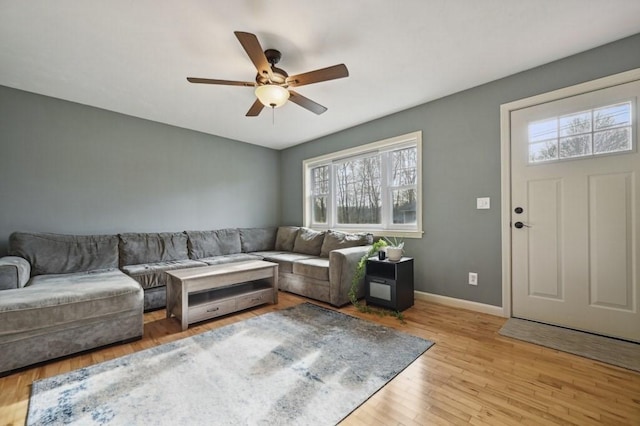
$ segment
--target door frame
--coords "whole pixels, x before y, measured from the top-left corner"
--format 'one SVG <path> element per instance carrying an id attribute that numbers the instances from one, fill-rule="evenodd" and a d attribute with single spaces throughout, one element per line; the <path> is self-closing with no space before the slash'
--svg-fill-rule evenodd
<path id="1" fill-rule="evenodd" d="M 510 116 L 511 112 L 543 103 L 550 102 L 618 85 L 629 83 L 640 79 L 640 68 L 635 69 L 564 88 L 500 105 L 501 168 L 501 208 L 502 294 L 502 317 L 512 317 L 512 268 L 511 211 L 511 127 Z M 637 135 L 635 141 L 640 141 Z"/>

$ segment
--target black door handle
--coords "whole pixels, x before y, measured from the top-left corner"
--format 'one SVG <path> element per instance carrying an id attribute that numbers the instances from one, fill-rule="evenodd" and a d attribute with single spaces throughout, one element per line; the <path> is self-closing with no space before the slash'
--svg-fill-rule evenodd
<path id="1" fill-rule="evenodd" d="M 520 229 L 524 227 L 530 227 L 530 226 L 523 223 L 524 222 L 517 221 L 519 222 L 515 222 L 514 226 L 516 227 L 514 228 Z"/>

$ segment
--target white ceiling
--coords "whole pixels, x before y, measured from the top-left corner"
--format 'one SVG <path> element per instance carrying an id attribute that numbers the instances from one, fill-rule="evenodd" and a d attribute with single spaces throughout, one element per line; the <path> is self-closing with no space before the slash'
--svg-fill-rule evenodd
<path id="1" fill-rule="evenodd" d="M 164 123 L 277 149 L 285 148 L 582 51 L 640 32 L 640 0 L 629 0 L 347 0 L 302 1 L 298 0 L 255 0 L 233 1 L 193 0 L 178 1 L 164 0 L 0 0 L 0 84 Z M 278 66 L 292 75 L 345 62 L 350 72 L 349 78 L 300 87 L 296 91 L 329 108 L 320 117 L 290 102 L 275 111 L 275 125 L 267 108 L 256 118 L 244 117 L 255 98 L 251 88 L 189 84 L 186 76 L 252 81 L 257 73 L 234 34 L 235 30 L 256 33 L 264 49 L 277 48 L 284 55 Z"/>

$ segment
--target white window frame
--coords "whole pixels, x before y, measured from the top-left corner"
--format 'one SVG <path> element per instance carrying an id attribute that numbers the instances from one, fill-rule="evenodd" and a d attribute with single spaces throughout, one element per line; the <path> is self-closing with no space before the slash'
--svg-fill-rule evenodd
<path id="1" fill-rule="evenodd" d="M 423 233 L 422 224 L 422 130 L 410 133 L 312 158 L 303 161 L 303 208 L 304 226 L 316 229 L 335 229 L 347 232 L 370 232 L 378 236 L 393 236 L 409 238 L 421 238 Z M 333 199 L 336 189 L 334 179 L 333 165 L 344 160 L 367 156 L 372 154 L 389 152 L 412 146 L 416 146 L 416 171 L 417 175 L 416 190 L 417 199 L 416 208 L 416 224 L 392 224 L 390 192 L 394 189 L 402 189 L 402 187 L 391 186 L 386 172 L 390 167 L 390 155 L 386 156 L 387 164 L 382 169 L 381 179 L 383 183 L 381 192 L 382 202 L 382 224 L 361 224 L 345 226 L 337 223 L 337 208 Z M 327 223 L 313 223 L 313 194 L 311 169 L 323 165 L 330 165 L 329 176 L 330 194 L 327 198 Z"/>

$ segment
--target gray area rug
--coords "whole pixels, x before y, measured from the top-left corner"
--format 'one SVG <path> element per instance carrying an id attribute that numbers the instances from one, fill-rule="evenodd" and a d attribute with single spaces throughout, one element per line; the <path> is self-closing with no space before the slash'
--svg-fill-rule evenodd
<path id="1" fill-rule="evenodd" d="M 27 425 L 77 424 L 124 425 L 272 425 L 329 425 L 338 423 L 434 344 L 432 342 L 311 304 L 307 303 L 290 308 L 266 314 L 224 327 L 33 383 Z"/>
<path id="2" fill-rule="evenodd" d="M 500 330 L 499 334 L 569 353 L 596 360 L 609 364 L 640 372 L 640 344 L 555 326 L 511 317 Z"/>

